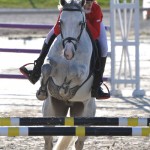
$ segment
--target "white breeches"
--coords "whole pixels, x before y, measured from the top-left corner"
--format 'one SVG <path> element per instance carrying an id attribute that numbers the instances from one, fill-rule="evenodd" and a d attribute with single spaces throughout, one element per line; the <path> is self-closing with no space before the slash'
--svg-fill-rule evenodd
<path id="1" fill-rule="evenodd" d="M 47 45 L 51 37 L 54 33 L 54 26 L 49 32 L 46 37 L 46 38 L 44 42 L 45 42 Z"/>
<path id="2" fill-rule="evenodd" d="M 104 22 L 101 22 L 100 27 L 100 35 L 98 40 L 99 42 L 99 44 L 101 48 L 101 57 L 107 57 L 108 48 L 107 39 L 105 27 L 103 23 Z"/>

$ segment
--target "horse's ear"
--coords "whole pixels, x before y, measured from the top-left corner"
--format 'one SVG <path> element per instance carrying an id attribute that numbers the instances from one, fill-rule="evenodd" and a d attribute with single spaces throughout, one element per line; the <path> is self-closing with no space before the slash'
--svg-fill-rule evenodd
<path id="1" fill-rule="evenodd" d="M 65 5 L 66 1 L 64 0 L 60 0 L 60 3 L 63 7 Z"/>
<path id="2" fill-rule="evenodd" d="M 82 0 L 81 4 L 82 8 L 85 4 L 86 0 Z"/>

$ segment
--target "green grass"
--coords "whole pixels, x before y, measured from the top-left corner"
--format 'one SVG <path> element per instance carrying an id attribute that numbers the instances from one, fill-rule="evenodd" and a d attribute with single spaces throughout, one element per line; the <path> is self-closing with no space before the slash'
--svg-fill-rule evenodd
<path id="1" fill-rule="evenodd" d="M 58 3 L 59 0 L 0 0 L 0 8 L 55 8 L 57 7 Z M 100 4 L 102 8 L 109 8 L 109 6 L 110 0 L 97 0 L 99 4 Z M 142 0 L 140 0 L 140 3 L 142 3 Z M 119 0 L 122 1 L 124 0 Z M 130 1 L 132 0 L 127 0 Z"/>
<path id="2" fill-rule="evenodd" d="M 58 2 L 58 0 L 0 0 L 0 8 L 55 8 L 57 6 Z"/>

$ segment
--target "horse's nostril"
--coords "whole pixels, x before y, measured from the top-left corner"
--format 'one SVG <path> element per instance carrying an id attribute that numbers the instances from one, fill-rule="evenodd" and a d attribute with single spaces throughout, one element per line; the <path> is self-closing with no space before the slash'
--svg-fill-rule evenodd
<path id="1" fill-rule="evenodd" d="M 71 60 L 71 58 L 67 57 L 66 58 L 67 60 Z"/>
<path id="2" fill-rule="evenodd" d="M 65 54 L 65 58 L 68 60 L 71 60 L 71 57 L 69 55 Z"/>

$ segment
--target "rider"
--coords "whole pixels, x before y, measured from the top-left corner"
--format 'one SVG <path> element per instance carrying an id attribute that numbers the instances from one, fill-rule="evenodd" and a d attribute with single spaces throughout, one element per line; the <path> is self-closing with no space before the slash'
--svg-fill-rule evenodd
<path id="1" fill-rule="evenodd" d="M 84 5 L 85 13 L 86 13 L 87 27 L 90 31 L 92 38 L 96 43 L 99 53 L 99 58 L 100 62 L 98 66 L 98 68 L 95 72 L 93 85 L 92 88 L 91 95 L 92 97 L 96 97 L 96 99 L 106 99 L 110 97 L 110 93 L 106 93 L 102 90 L 101 85 L 103 82 L 103 74 L 105 66 L 107 54 L 107 43 L 105 29 L 103 23 L 102 25 L 102 21 L 103 15 L 100 7 L 95 0 L 86 0 L 86 4 Z M 58 18 L 56 25 L 51 29 L 46 38 L 43 45 L 42 50 L 39 57 L 34 62 L 34 66 L 33 70 L 26 70 L 28 69 L 24 66 L 20 67 L 20 71 L 27 77 L 32 84 L 35 84 L 39 79 L 41 75 L 41 66 L 43 65 L 45 57 L 47 56 L 49 49 L 54 40 L 56 36 L 60 34 L 59 17 Z"/>

